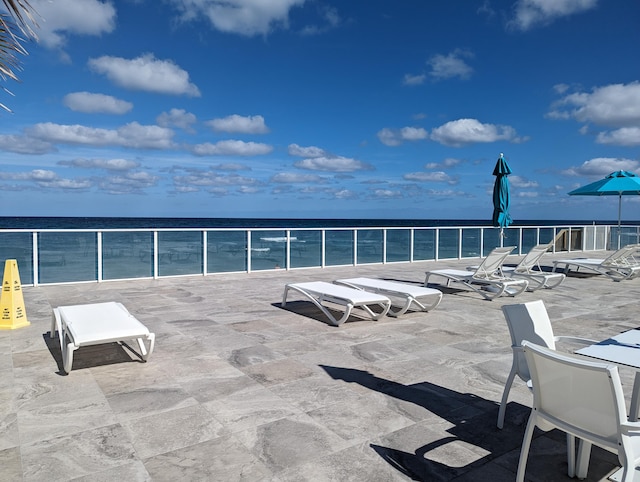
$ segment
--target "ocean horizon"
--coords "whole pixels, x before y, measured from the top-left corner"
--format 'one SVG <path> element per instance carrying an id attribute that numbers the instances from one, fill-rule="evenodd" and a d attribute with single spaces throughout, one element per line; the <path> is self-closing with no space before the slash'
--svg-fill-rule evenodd
<path id="1" fill-rule="evenodd" d="M 314 219 L 304 218 L 217 218 L 187 217 L 38 217 L 0 216 L 0 229 L 26 229 L 30 230 L 49 229 L 140 229 L 167 228 L 276 228 L 283 229 L 347 227 L 427 227 L 472 226 L 491 227 L 491 221 L 482 219 L 382 219 L 318 218 Z M 561 226 L 584 225 L 616 225 L 618 221 L 550 220 L 517 220 L 510 226 Z M 623 221 L 622 225 L 638 225 L 640 221 Z"/>

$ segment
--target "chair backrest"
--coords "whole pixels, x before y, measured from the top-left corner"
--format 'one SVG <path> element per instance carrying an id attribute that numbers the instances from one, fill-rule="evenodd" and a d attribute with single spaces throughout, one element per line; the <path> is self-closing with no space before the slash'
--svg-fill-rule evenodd
<path id="1" fill-rule="evenodd" d="M 546 244 L 540 244 L 533 246 L 530 250 L 525 256 L 518 264 L 515 269 L 515 271 L 526 272 L 531 272 L 536 266 L 539 270 L 539 262 L 542 256 L 548 251 L 551 246 L 551 242 Z"/>
<path id="2" fill-rule="evenodd" d="M 483 260 L 477 268 L 473 276 L 491 277 L 497 272 L 501 272 L 501 267 L 507 257 L 515 248 L 515 246 L 508 247 L 499 247 L 492 250 Z"/>
<path id="3" fill-rule="evenodd" d="M 531 378 L 524 354 L 521 348 L 522 342 L 526 340 L 551 349 L 555 349 L 555 339 L 551 323 L 546 309 L 542 300 L 538 300 L 529 302 L 517 304 L 505 305 L 502 308 L 510 333 L 514 358 L 517 365 L 517 375 L 526 382 Z"/>
<path id="4" fill-rule="evenodd" d="M 605 266 L 610 266 L 623 267 L 628 266 L 635 263 L 635 258 L 634 260 L 633 255 L 637 249 L 637 245 L 628 245 L 621 248 L 614 252 L 605 259 L 601 264 Z M 628 259 L 631 258 L 631 261 Z"/>
<path id="5" fill-rule="evenodd" d="M 616 365 L 593 361 L 586 358 L 558 352 L 524 340 L 523 349 L 530 369 L 534 396 L 533 407 L 539 416 L 564 431 L 601 446 L 612 448 L 617 453 L 620 434 L 620 424 L 626 421 L 626 409 L 622 387 Z"/>

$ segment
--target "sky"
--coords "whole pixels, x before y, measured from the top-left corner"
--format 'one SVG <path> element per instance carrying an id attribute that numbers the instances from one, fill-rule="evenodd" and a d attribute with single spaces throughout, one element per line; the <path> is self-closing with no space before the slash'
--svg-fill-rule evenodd
<path id="1" fill-rule="evenodd" d="M 27 41 L 18 81 L 0 79 L 0 102 L 12 111 L 0 110 L 0 216 L 220 217 L 382 219 L 472 219 L 490 223 L 492 212 L 493 167 L 502 152 L 510 166 L 511 214 L 514 220 L 617 220 L 617 197 L 568 196 L 567 192 L 621 169 L 640 174 L 640 4 L 637 0 L 435 0 L 29 0 L 37 12 L 37 41 Z M 624 197 L 622 220 L 640 221 L 640 196 Z"/>

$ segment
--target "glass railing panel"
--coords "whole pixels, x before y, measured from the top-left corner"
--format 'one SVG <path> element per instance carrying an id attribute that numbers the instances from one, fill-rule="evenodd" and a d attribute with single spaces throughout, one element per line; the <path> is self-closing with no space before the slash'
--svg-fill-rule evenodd
<path id="1" fill-rule="evenodd" d="M 247 271 L 247 235 L 246 231 L 207 231 L 207 273 L 238 272 Z"/>
<path id="2" fill-rule="evenodd" d="M 193 274 L 199 274 L 203 272 L 202 259 L 202 233 L 198 231 L 160 231 L 158 234 L 158 276 L 171 276 Z"/>
<path id="3" fill-rule="evenodd" d="M 354 232 L 351 230 L 327 230 L 325 233 L 325 241 L 326 245 L 325 250 L 325 264 L 328 266 L 333 266 L 350 265 L 354 264 Z"/>
<path id="4" fill-rule="evenodd" d="M 395 229 L 386 231 L 386 262 L 403 262 L 410 261 L 411 237 L 411 231 L 408 229 Z"/>
<path id="5" fill-rule="evenodd" d="M 286 268 L 286 232 L 283 230 L 275 230 L 273 231 L 253 231 L 251 234 L 251 270 L 265 270 Z"/>
<path id="6" fill-rule="evenodd" d="M 554 236 L 554 232 L 553 228 L 540 228 L 539 231 L 539 243 L 541 244 L 545 244 L 549 243 L 553 240 Z"/>
<path id="7" fill-rule="evenodd" d="M 500 246 L 500 228 L 485 228 L 483 231 L 483 257 L 487 256 L 493 249 Z M 504 241 L 506 244 L 509 240 L 509 238 L 505 236 Z M 507 232 L 506 235 L 509 236 L 510 233 Z M 514 236 L 516 234 L 511 234 Z"/>
<path id="8" fill-rule="evenodd" d="M 31 233 L 0 233 L 0 261 L 2 261 L 0 268 L 4 271 L 5 262 L 9 259 L 15 259 L 17 262 L 21 284 L 33 284 L 33 245 Z"/>
<path id="9" fill-rule="evenodd" d="M 383 262 L 383 229 L 363 229 L 358 231 L 357 242 L 357 264 L 379 263 Z"/>
<path id="10" fill-rule="evenodd" d="M 622 247 L 631 244 L 637 244 L 638 242 L 637 232 L 635 228 L 622 226 L 620 234 L 620 247 Z M 613 231 L 617 231 L 617 226 Z M 616 242 L 617 244 L 617 239 Z"/>
<path id="11" fill-rule="evenodd" d="M 322 266 L 322 235 L 321 231 L 312 231 L 301 230 L 290 232 L 290 268 L 314 267 L 318 267 Z"/>
<path id="12" fill-rule="evenodd" d="M 481 243 L 480 234 L 481 230 L 477 228 L 466 228 L 462 230 L 462 257 L 481 257 Z"/>
<path id="13" fill-rule="evenodd" d="M 436 253 L 435 247 L 436 231 L 435 229 L 416 229 L 414 232 L 414 261 L 429 260 L 434 260 Z"/>
<path id="14" fill-rule="evenodd" d="M 47 283 L 93 281 L 97 281 L 97 236 L 95 232 L 40 232 L 38 236 L 38 261 L 39 283 Z"/>
<path id="15" fill-rule="evenodd" d="M 531 248 L 538 244 L 537 239 L 538 236 L 536 228 L 522 228 L 522 243 L 521 250 L 523 254 L 528 252 Z"/>
<path id="16" fill-rule="evenodd" d="M 439 259 L 452 259 L 458 258 L 458 248 L 460 240 L 459 237 L 459 230 L 456 228 L 452 229 L 440 229 L 439 233 L 438 248 L 438 253 Z"/>
<path id="17" fill-rule="evenodd" d="M 153 277 L 153 232 L 103 232 L 102 237 L 102 258 L 103 266 L 102 276 L 104 280 L 135 278 L 146 278 Z"/>

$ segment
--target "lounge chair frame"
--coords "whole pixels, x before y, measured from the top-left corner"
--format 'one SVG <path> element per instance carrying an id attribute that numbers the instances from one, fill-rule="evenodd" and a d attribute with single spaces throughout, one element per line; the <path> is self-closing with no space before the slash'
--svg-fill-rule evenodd
<path id="1" fill-rule="evenodd" d="M 137 341 L 142 361 L 146 362 L 153 351 L 156 337 L 120 303 L 113 302 L 65 306 L 53 309 L 50 337 L 54 338 L 57 331 L 59 336 L 64 372 L 68 374 L 72 369 L 74 352 L 82 346 L 110 343 L 133 339 Z M 148 348 L 145 344 L 144 340 L 148 342 Z"/>
<path id="2" fill-rule="evenodd" d="M 560 265 L 564 265 L 563 273 L 568 274 L 572 266 L 577 273 L 581 268 L 594 273 L 604 275 L 616 282 L 635 278 L 640 276 L 640 265 L 634 257 L 634 253 L 639 249 L 639 245 L 633 244 L 625 246 L 614 252 L 605 259 L 589 258 L 579 258 L 559 260 L 554 261 L 553 271 L 557 272 Z"/>
<path id="3" fill-rule="evenodd" d="M 395 317 L 405 314 L 412 307 L 418 311 L 427 312 L 437 307 L 442 299 L 442 292 L 436 289 L 385 280 L 360 277 L 360 278 L 341 279 L 333 282 L 357 289 L 382 294 L 390 298 L 398 298 L 403 302 L 396 311 L 393 310 L 393 303 L 387 315 Z M 430 303 L 425 303 L 427 299 Z"/>
<path id="4" fill-rule="evenodd" d="M 377 320 L 386 315 L 391 307 L 391 302 L 389 298 L 385 296 L 345 286 L 340 286 L 332 283 L 320 281 L 308 282 L 287 284 L 285 287 L 281 307 L 286 305 L 289 292 L 292 291 L 298 292 L 310 301 L 322 311 L 329 318 L 331 326 L 339 326 L 347 320 L 352 312 L 353 308 L 359 308 L 365 312 L 371 319 Z M 337 319 L 326 306 L 323 305 L 326 301 L 335 305 L 339 305 L 345 308 L 343 316 Z M 373 311 L 370 306 L 378 306 L 383 310 L 378 313 Z"/>
<path id="5" fill-rule="evenodd" d="M 559 286 L 566 278 L 565 274 L 556 272 L 548 273 L 543 271 L 540 265 L 540 260 L 545 253 L 551 248 L 552 244 L 540 244 L 533 246 L 516 267 L 502 267 L 503 274 L 511 276 L 515 278 L 523 278 L 530 282 L 527 290 L 532 292 L 542 288 L 549 289 Z"/>
<path id="6" fill-rule="evenodd" d="M 427 288 L 431 276 L 439 276 L 446 279 L 446 287 L 453 283 L 459 283 L 476 292 L 488 300 L 492 300 L 503 295 L 516 296 L 526 290 L 529 284 L 526 279 L 516 279 L 503 275 L 502 266 L 506 258 L 514 250 L 515 246 L 495 248 L 487 255 L 479 266 L 473 271 L 453 269 L 442 269 L 427 271 L 424 284 Z"/>

